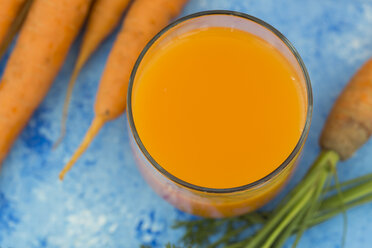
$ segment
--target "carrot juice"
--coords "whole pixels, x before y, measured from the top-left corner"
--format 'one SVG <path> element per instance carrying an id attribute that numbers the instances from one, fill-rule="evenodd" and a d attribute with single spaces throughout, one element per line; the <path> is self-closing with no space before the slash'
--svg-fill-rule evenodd
<path id="1" fill-rule="evenodd" d="M 135 133 L 133 144 L 141 171 L 152 187 L 167 200 L 182 210 L 208 217 L 220 217 L 238 215 L 258 208 L 274 196 L 284 183 L 292 170 L 299 152 L 293 153 L 303 135 L 308 112 L 306 91 L 302 76 L 287 56 L 271 43 L 258 35 L 243 29 L 214 25 L 199 27 L 193 24 L 193 28 L 176 30 L 174 35 L 157 40 L 142 57 L 136 69 L 130 91 L 129 118 Z M 292 161 L 287 160 L 292 155 Z"/>

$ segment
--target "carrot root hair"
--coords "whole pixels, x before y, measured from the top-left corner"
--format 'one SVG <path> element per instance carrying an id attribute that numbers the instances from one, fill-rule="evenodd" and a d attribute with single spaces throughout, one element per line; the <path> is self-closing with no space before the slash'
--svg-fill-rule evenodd
<path id="1" fill-rule="evenodd" d="M 69 161 L 62 170 L 59 175 L 59 180 L 63 180 L 67 172 L 72 168 L 75 163 L 86 150 L 89 146 L 92 141 L 106 122 L 106 119 L 102 116 L 99 116 L 95 117 L 82 142 L 73 155 Z"/>
<path id="2" fill-rule="evenodd" d="M 62 116 L 61 120 L 60 135 L 57 139 L 53 145 L 52 149 L 55 150 L 62 142 L 66 134 L 67 118 L 68 118 L 69 106 L 71 101 L 73 90 L 74 87 L 79 73 L 85 62 L 86 61 L 78 60 L 76 64 L 76 66 L 72 74 L 69 82 L 63 107 Z"/>

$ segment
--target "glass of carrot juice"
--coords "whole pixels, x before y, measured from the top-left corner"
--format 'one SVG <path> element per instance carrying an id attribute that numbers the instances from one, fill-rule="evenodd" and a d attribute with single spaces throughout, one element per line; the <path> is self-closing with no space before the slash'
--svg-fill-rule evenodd
<path id="1" fill-rule="evenodd" d="M 165 28 L 150 41 L 137 60 L 130 78 L 128 96 L 128 116 L 131 143 L 139 169 L 146 180 L 157 193 L 179 209 L 199 216 L 219 218 L 240 215 L 257 209 L 272 199 L 285 184 L 295 167 L 309 130 L 312 112 L 312 92 L 309 77 L 303 62 L 298 53 L 289 41 L 277 30 L 263 21 L 242 13 L 227 11 L 208 11 L 190 15 L 177 20 Z"/>

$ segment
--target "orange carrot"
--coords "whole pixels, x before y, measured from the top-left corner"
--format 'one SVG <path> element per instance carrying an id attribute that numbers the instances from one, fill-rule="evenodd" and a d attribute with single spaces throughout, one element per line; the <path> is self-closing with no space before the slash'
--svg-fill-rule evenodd
<path id="1" fill-rule="evenodd" d="M 335 151 L 344 160 L 352 156 L 356 150 L 368 140 L 372 133 L 372 58 L 363 65 L 363 66 L 353 77 L 338 98 L 329 116 L 322 133 L 320 141 L 322 148 Z"/>
<path id="2" fill-rule="evenodd" d="M 9 30 L 9 29 L 17 15 L 17 14 L 26 0 L 0 0 L 0 42 L 1 44 Z"/>
<path id="3" fill-rule="evenodd" d="M 116 40 L 108 59 L 100 84 L 97 95 L 95 106 L 95 118 L 83 141 L 71 159 L 60 173 L 60 179 L 63 180 L 64 176 L 87 148 L 103 125 L 107 122 L 116 118 L 124 112 L 126 107 L 126 95 L 130 74 L 137 58 L 142 50 L 150 39 L 158 32 L 173 18 L 179 14 L 187 0 L 135 0 L 128 12 L 120 32 Z"/>
<path id="4" fill-rule="evenodd" d="M 44 97 L 51 85 L 61 66 L 74 39 L 80 30 L 89 8 L 91 0 L 61 0 L 57 1 L 43 0 L 35 0 L 31 8 L 28 16 L 22 28 L 17 42 L 15 48 L 8 61 L 0 84 L 0 162 L 4 159 L 12 144 Z"/>
<path id="5" fill-rule="evenodd" d="M 64 138 L 66 130 L 66 124 L 69 106 L 73 89 L 74 86 L 79 73 L 86 62 L 102 41 L 109 35 L 119 22 L 122 15 L 131 0 L 96 0 L 93 6 L 87 23 L 87 27 L 85 32 L 79 54 L 70 81 L 68 85 L 67 92 L 63 108 L 61 124 L 61 133 L 53 147 L 57 147 Z"/>

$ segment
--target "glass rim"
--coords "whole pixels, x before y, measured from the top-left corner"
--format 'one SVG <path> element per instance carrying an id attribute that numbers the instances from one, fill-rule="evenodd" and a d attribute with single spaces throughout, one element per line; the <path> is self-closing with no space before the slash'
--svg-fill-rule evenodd
<path id="1" fill-rule="evenodd" d="M 286 168 L 299 152 L 304 143 L 311 124 L 313 105 L 313 96 L 310 78 L 304 63 L 298 52 L 286 37 L 274 27 L 258 18 L 241 12 L 225 10 L 211 10 L 207 11 L 203 11 L 184 16 L 172 22 L 155 35 L 146 45 L 139 56 L 132 70 L 129 81 L 127 97 L 127 115 L 130 129 L 135 141 L 142 153 L 149 162 L 154 167 L 165 177 L 178 184 L 190 189 L 206 193 L 234 193 L 251 189 L 265 183 L 275 177 Z M 248 21 L 252 21 L 269 30 L 283 42 L 294 56 L 301 69 L 303 76 L 305 80 L 307 100 L 307 110 L 305 123 L 300 137 L 296 145 L 288 157 L 274 170 L 260 179 L 245 185 L 229 188 L 212 188 L 195 185 L 187 182 L 175 176 L 162 167 L 149 153 L 142 142 L 137 131 L 134 121 L 132 107 L 132 94 L 135 76 L 139 66 L 146 53 L 161 36 L 174 27 L 188 20 L 208 15 L 228 15 L 247 19 Z"/>

